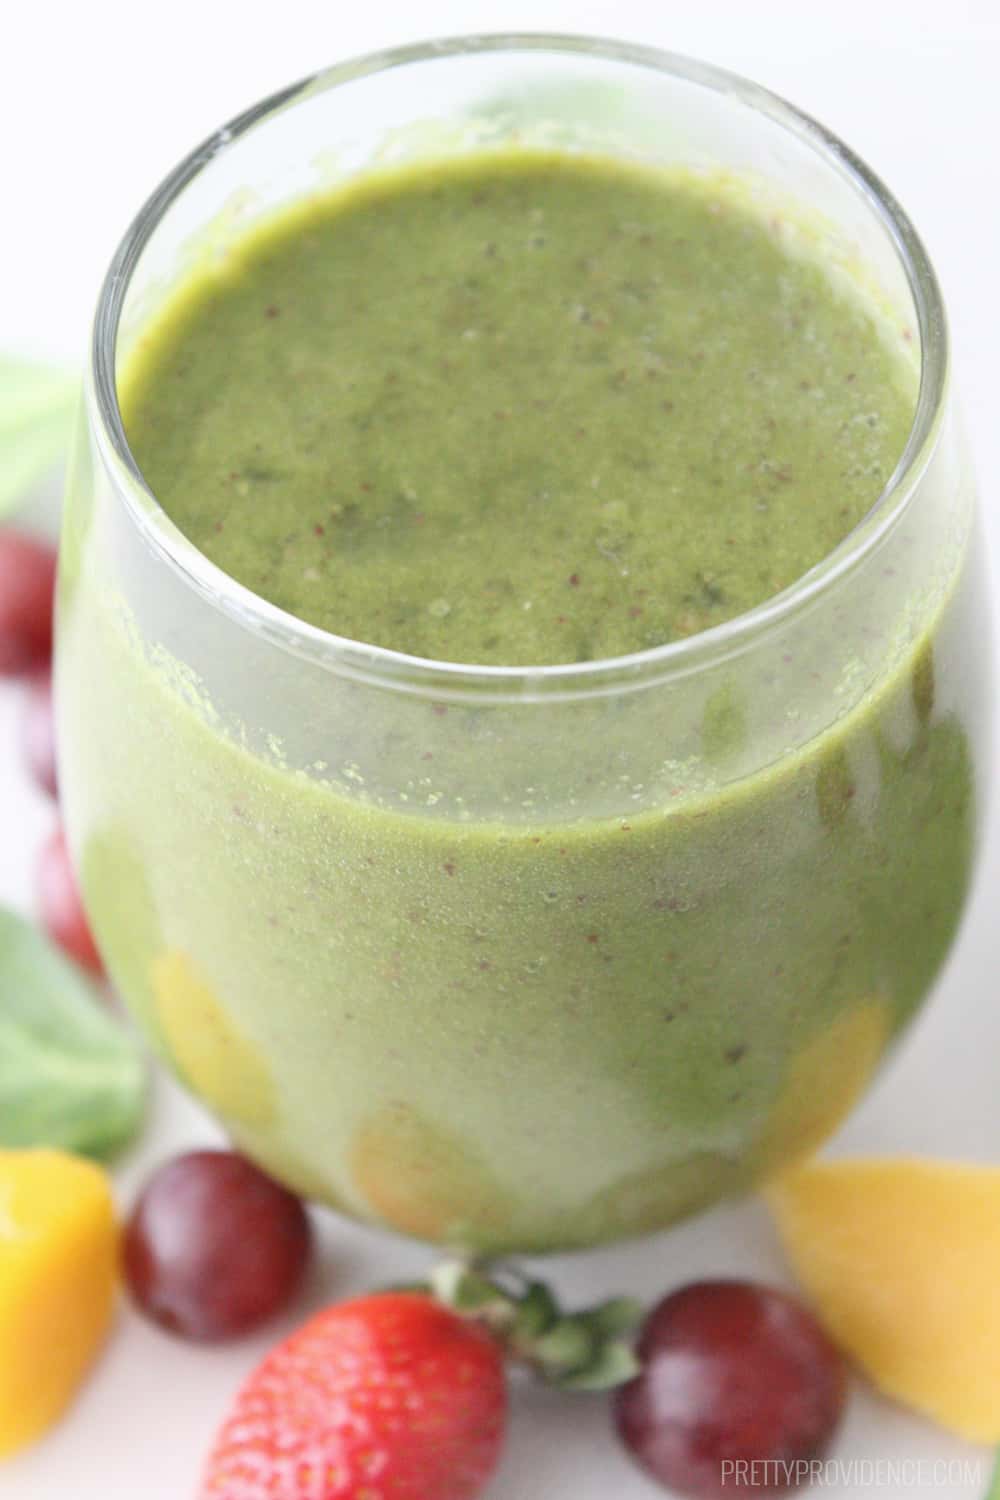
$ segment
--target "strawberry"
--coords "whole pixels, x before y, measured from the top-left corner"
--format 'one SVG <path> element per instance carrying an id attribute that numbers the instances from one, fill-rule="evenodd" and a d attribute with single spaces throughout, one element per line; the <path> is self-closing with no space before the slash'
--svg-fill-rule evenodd
<path id="1" fill-rule="evenodd" d="M 502 1349 L 485 1330 L 418 1292 L 388 1292 L 338 1304 L 325 1309 L 265 1357 L 244 1386 L 208 1460 L 198 1500 L 442 1500 L 474 1500 L 499 1460 L 506 1419 L 506 1392 Z"/>

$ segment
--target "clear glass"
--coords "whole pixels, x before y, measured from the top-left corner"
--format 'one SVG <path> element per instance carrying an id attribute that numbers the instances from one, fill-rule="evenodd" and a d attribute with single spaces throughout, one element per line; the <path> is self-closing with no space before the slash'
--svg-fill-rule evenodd
<path id="1" fill-rule="evenodd" d="M 946 328 L 935 277 L 913 229 L 882 184 L 824 129 L 752 84 L 684 59 L 610 41 L 531 36 L 459 39 L 403 49 L 332 68 L 249 111 L 190 156 L 153 195 L 121 243 L 101 295 L 65 522 L 59 607 L 58 698 L 65 814 L 89 912 L 114 979 L 161 1054 L 250 1154 L 287 1182 L 352 1214 L 424 1238 L 490 1252 L 588 1245 L 654 1229 L 752 1182 L 835 1128 L 931 985 L 960 920 L 974 856 L 986 761 L 988 633 L 970 474 L 948 395 Z M 130 455 L 116 401 L 116 373 L 171 285 L 274 209 L 377 165 L 471 152 L 511 140 L 733 174 L 801 230 L 836 275 L 864 281 L 911 343 L 919 400 L 907 451 L 871 514 L 823 564 L 766 605 L 701 635 L 622 659 L 534 669 L 436 663 L 330 636 L 283 613 L 222 574 L 170 524 Z"/>

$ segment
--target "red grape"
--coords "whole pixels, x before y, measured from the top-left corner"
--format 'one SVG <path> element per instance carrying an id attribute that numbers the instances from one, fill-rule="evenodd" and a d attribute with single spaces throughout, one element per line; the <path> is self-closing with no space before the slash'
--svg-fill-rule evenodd
<path id="1" fill-rule="evenodd" d="M 18 675 L 48 664 L 52 645 L 52 620 L 56 570 L 56 552 L 50 545 L 12 530 L 0 531 L 0 676 Z"/>
<path id="2" fill-rule="evenodd" d="M 810 1313 L 784 1293 L 736 1281 L 695 1283 L 662 1300 L 646 1319 L 637 1348 L 643 1371 L 616 1396 L 616 1422 L 621 1439 L 639 1462 L 662 1485 L 699 1500 L 728 1500 L 742 1483 L 758 1492 L 780 1490 L 808 1477 L 808 1463 L 823 1454 L 838 1424 L 847 1395 L 844 1363 Z M 756 1468 L 738 1470 L 740 1460 Z"/>
<path id="3" fill-rule="evenodd" d="M 51 939 L 81 966 L 96 974 L 103 974 L 103 963 L 93 938 L 81 900 L 75 874 L 70 860 L 64 833 L 60 826 L 52 835 L 40 852 L 37 874 L 38 905 L 42 924 Z"/>
<path id="4" fill-rule="evenodd" d="M 54 798 L 58 796 L 55 733 L 51 672 L 47 670 L 35 675 L 27 684 L 21 716 L 21 741 L 22 753 L 27 769 L 38 786 Z"/>
<path id="5" fill-rule="evenodd" d="M 124 1235 L 124 1275 L 137 1304 L 154 1322 L 186 1338 L 203 1342 L 221 1341 L 248 1332 L 289 1302 L 301 1281 L 311 1250 L 311 1228 L 302 1202 L 239 1154 L 205 1150 L 180 1155 L 166 1163 L 152 1176 L 131 1213 Z"/>

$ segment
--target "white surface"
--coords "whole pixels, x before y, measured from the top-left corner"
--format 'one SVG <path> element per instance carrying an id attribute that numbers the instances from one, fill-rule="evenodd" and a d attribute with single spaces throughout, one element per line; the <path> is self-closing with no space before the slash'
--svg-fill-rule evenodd
<path id="1" fill-rule="evenodd" d="M 5 12 L 0 67 L 3 214 L 0 238 L 0 346 L 80 360 L 99 279 L 120 232 L 147 191 L 180 154 L 239 108 L 301 74 L 351 53 L 435 33 L 526 28 L 612 33 L 704 56 L 776 88 L 841 133 L 890 183 L 919 226 L 942 277 L 952 317 L 956 369 L 981 480 L 989 545 L 1000 577 L 1000 425 L 995 416 L 1000 318 L 1000 208 L 996 154 L 1000 130 L 1000 9 L 990 3 L 843 0 L 823 8 L 796 0 L 704 0 L 689 6 L 610 0 L 372 0 L 363 7 L 285 0 L 279 7 L 215 0 L 156 7 L 102 0 L 75 6 L 39 2 Z M 0 1500 L 189 1500 L 203 1452 L 236 1384 L 282 1327 L 233 1348 L 208 1353 L 162 1337 L 123 1308 L 112 1344 L 69 1418 L 33 1452 L 0 1470 Z M 1000 1160 L 1000 1007 L 995 1003 L 1000 945 L 993 895 L 1000 883 L 1000 802 L 996 799 L 973 907 L 935 1000 L 836 1146 L 867 1151 L 916 1151 Z M 649 1500 L 660 1493 L 618 1454 L 599 1398 L 518 1397 L 505 1464 L 488 1500 Z M 649 1298 L 696 1275 L 726 1273 L 788 1280 L 777 1247 L 758 1206 L 726 1209 L 639 1246 L 548 1262 L 548 1271 L 569 1301 L 625 1289 Z M 818 1492 L 843 1500 L 886 1495 L 968 1500 L 986 1490 L 986 1455 L 950 1439 L 857 1388 L 835 1455 L 845 1464 L 923 1460 L 901 1476 L 856 1466 Z M 14 750 L 16 691 L 0 686 L 0 899 L 28 909 L 35 848 L 55 815 L 27 786 Z M 324 1221 L 324 1252 L 307 1299 L 309 1305 L 408 1276 L 426 1264 L 421 1250 L 330 1219 Z M 148 1166 L 182 1145 L 213 1139 L 201 1111 L 163 1084 L 141 1147 L 117 1175 L 123 1204 Z M 967 1459 L 968 1480 L 932 1464 Z"/>

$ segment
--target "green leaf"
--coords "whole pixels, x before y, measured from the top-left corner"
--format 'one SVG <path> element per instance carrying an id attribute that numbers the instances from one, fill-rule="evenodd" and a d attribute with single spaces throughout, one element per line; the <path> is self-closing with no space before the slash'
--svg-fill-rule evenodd
<path id="1" fill-rule="evenodd" d="M 998 1455 L 989 1488 L 983 1500 L 1000 1500 L 1000 1455 Z"/>
<path id="2" fill-rule="evenodd" d="M 8 356 L 0 356 L 0 516 L 14 509 L 62 458 L 66 452 L 79 399 L 80 381 L 77 375 L 64 370 Z"/>
<path id="3" fill-rule="evenodd" d="M 515 1342 L 519 1340 L 533 1341 L 552 1327 L 558 1316 L 558 1307 L 549 1289 L 542 1282 L 532 1282 L 518 1305 L 511 1336 Z"/>
<path id="4" fill-rule="evenodd" d="M 562 1377 L 557 1382 L 561 1389 L 580 1391 L 601 1391 L 611 1389 L 633 1379 L 641 1370 L 640 1362 L 634 1353 L 625 1343 L 616 1341 L 604 1345 L 593 1362 L 582 1369 Z"/>
<path id="5" fill-rule="evenodd" d="M 512 1304 L 499 1287 L 485 1276 L 463 1262 L 444 1262 L 433 1269 L 430 1280 L 434 1295 L 445 1305 L 462 1314 L 487 1313 L 494 1310 L 513 1315 Z"/>
<path id="6" fill-rule="evenodd" d="M 141 1119 L 145 1090 L 145 1069 L 137 1045 L 107 1011 L 90 983 L 26 921 L 0 906 L 0 1147 L 48 1146 L 103 1157 L 133 1138 Z"/>
<path id="7" fill-rule="evenodd" d="M 594 1361 L 598 1348 L 597 1340 L 583 1317 L 570 1315 L 559 1320 L 551 1330 L 535 1341 L 532 1348 L 532 1358 L 539 1369 L 550 1379 L 562 1383 L 568 1373 L 582 1370 Z"/>
<path id="8" fill-rule="evenodd" d="M 643 1317 L 643 1305 L 635 1299 L 627 1297 L 618 1297 L 599 1305 L 584 1315 L 589 1326 L 605 1340 L 631 1333 L 637 1328 Z"/>

